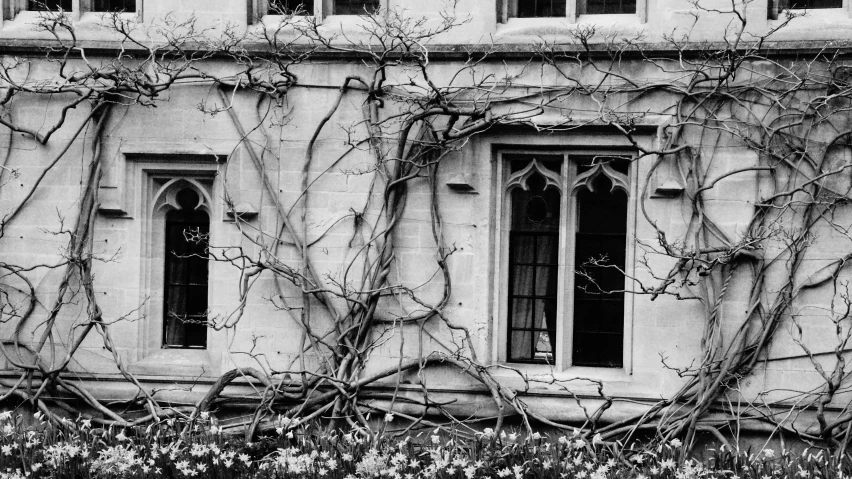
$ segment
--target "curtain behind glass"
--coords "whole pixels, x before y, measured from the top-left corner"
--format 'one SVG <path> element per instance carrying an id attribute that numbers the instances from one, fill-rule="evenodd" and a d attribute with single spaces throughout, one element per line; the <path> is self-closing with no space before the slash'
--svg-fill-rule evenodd
<path id="1" fill-rule="evenodd" d="M 558 254 L 560 207 L 560 192 L 554 187 L 544 189 L 545 181 L 537 172 L 528 181 L 529 190 L 516 189 L 512 194 L 512 218 L 510 235 L 509 282 L 509 327 L 508 348 L 510 361 L 539 362 L 553 362 L 556 340 L 556 299 L 558 276 Z"/>

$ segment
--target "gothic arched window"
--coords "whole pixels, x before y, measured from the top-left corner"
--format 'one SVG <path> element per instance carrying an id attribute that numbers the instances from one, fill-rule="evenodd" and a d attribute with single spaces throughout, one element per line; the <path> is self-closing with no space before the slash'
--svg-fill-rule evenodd
<path id="1" fill-rule="evenodd" d="M 165 260 L 163 342 L 163 348 L 207 348 L 208 275 L 208 256 L 207 249 L 210 221 L 208 213 L 198 208 L 202 201 L 197 193 L 192 187 L 186 187 L 177 193 L 175 199 L 178 207 L 165 214 Z"/>
<path id="2" fill-rule="evenodd" d="M 543 151 L 530 153 L 504 152 L 500 156 L 504 171 L 504 209 L 505 239 L 508 249 L 503 259 L 506 263 L 504 313 L 505 345 L 500 357 L 509 362 L 618 368 L 625 365 L 625 273 L 627 264 L 629 212 L 629 157 L 615 155 L 597 155 Z"/>

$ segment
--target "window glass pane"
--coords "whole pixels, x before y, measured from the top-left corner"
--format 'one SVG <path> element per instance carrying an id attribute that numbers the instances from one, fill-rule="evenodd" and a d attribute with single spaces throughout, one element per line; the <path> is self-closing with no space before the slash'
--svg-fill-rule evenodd
<path id="1" fill-rule="evenodd" d="M 207 237 L 209 233 L 209 219 L 206 213 L 195 209 L 199 202 L 199 196 L 191 189 L 187 188 L 178 193 L 177 201 L 181 209 L 170 211 L 166 216 L 165 253 L 165 268 L 163 346 L 175 348 L 206 348 L 206 315 L 208 307 L 208 276 Z"/>
<path id="2" fill-rule="evenodd" d="M 842 0 L 789 0 L 790 5 L 789 9 L 815 9 L 838 8 L 842 8 Z"/>
<path id="3" fill-rule="evenodd" d="M 516 297 L 532 297 L 534 289 L 533 281 L 530 280 L 535 273 L 535 266 L 526 266 L 514 265 L 512 272 L 512 294 Z"/>
<path id="4" fill-rule="evenodd" d="M 274 15 L 279 15 L 285 13 L 290 13 L 298 10 L 300 15 L 313 15 L 314 9 L 314 0 L 270 0 L 267 14 Z"/>
<path id="5" fill-rule="evenodd" d="M 636 13 L 636 0 L 586 0 L 586 8 L 584 13 L 589 14 L 632 14 Z"/>
<path id="6" fill-rule="evenodd" d="M 334 14 L 339 15 L 362 15 L 375 12 L 380 6 L 379 0 L 366 1 L 362 0 L 334 0 Z"/>
<path id="7" fill-rule="evenodd" d="M 624 277 L 622 272 L 625 268 L 627 216 L 627 195 L 620 190 L 610 191 L 612 184 L 608 178 L 602 175 L 595 180 L 593 192 L 584 188 L 577 193 L 577 206 L 578 226 L 575 238 L 575 274 L 573 356 L 572 363 L 579 366 L 618 367 L 623 366 L 623 355 Z"/>
<path id="8" fill-rule="evenodd" d="M 32 11 L 56 11 L 60 10 L 67 11 L 71 11 L 72 7 L 72 3 L 71 0 L 28 0 L 27 5 L 27 10 Z"/>
<path id="9" fill-rule="evenodd" d="M 136 0 L 93 0 L 93 11 L 98 12 L 136 12 Z"/>
<path id="10" fill-rule="evenodd" d="M 545 178 L 535 171 L 526 181 L 527 190 L 516 188 L 511 192 L 511 228 L 509 240 L 509 325 L 508 343 L 509 361 L 553 363 L 556 337 L 556 301 L 558 281 L 558 254 L 561 194 L 555 186 L 546 187 Z M 514 172 L 523 171 L 531 162 L 531 156 L 511 156 L 510 170 Z M 549 170 L 559 172 L 559 162 L 550 162 Z"/>
<path id="11" fill-rule="evenodd" d="M 518 5 L 517 16 L 522 18 L 533 17 L 566 17 L 566 0 L 518 0 Z"/>

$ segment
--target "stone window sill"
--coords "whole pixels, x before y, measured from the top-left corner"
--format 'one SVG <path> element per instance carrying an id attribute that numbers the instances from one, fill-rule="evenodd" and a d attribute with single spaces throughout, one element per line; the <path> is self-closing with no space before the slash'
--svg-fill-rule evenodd
<path id="1" fill-rule="evenodd" d="M 133 363 L 129 366 L 130 371 L 135 374 L 154 376 L 172 376 L 191 377 L 210 376 L 215 374 L 209 350 L 193 349 L 161 349 L 152 352 L 140 360 Z"/>

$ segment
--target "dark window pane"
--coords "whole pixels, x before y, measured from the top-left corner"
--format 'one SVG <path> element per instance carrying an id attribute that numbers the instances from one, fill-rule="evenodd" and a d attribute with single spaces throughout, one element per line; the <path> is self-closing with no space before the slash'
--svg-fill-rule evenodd
<path id="1" fill-rule="evenodd" d="M 636 13 L 636 0 L 586 0 L 586 8 L 584 13 L 589 14 L 632 14 Z"/>
<path id="2" fill-rule="evenodd" d="M 286 14 L 298 11 L 300 15 L 313 15 L 314 11 L 314 0 L 270 0 L 267 14 L 276 15 Z"/>
<path id="3" fill-rule="evenodd" d="M 333 14 L 338 15 L 361 15 L 373 13 L 380 8 L 379 0 L 368 1 L 360 0 L 334 0 L 334 10 Z"/>
<path id="4" fill-rule="evenodd" d="M 93 11 L 98 12 L 136 12 L 136 0 L 93 0 Z"/>
<path id="5" fill-rule="evenodd" d="M 27 10 L 32 11 L 59 11 L 60 9 L 64 11 L 72 11 L 72 0 L 28 0 L 27 6 Z"/>
<path id="6" fill-rule="evenodd" d="M 178 192 L 177 199 L 180 209 L 171 211 L 166 215 L 164 312 L 163 331 L 163 347 L 176 348 L 206 348 L 206 317 L 208 306 L 208 279 L 207 236 L 209 232 L 209 219 L 206 213 L 195 209 L 199 203 L 199 198 L 193 189 L 188 188 Z"/>
<path id="7" fill-rule="evenodd" d="M 610 191 L 612 185 L 609 179 L 602 175 L 597 178 L 594 184 L 594 192 L 584 189 L 577 193 L 578 228 L 575 239 L 575 281 L 573 335 L 573 364 L 578 366 L 619 367 L 623 366 L 623 355 L 624 277 L 622 272 L 625 266 L 627 215 L 627 195 L 620 190 Z M 581 163 L 577 168 L 581 171 L 588 168 Z"/>
<path id="8" fill-rule="evenodd" d="M 527 266 L 517 265 L 513 267 L 512 275 L 513 280 L 511 288 L 512 294 L 516 297 L 532 297 L 534 288 L 533 282 L 528 280 L 528 278 L 532 278 L 535 272 L 535 266 Z"/>
<path id="9" fill-rule="evenodd" d="M 511 195 L 511 227 L 509 243 L 509 329 L 507 350 L 510 362 L 553 362 L 556 342 L 556 300 L 558 280 L 558 254 L 560 211 L 560 191 L 553 186 L 547 187 L 543 177 L 535 172 L 526 182 L 527 190 L 516 188 Z M 530 164 L 531 156 L 516 156 L 511 158 L 510 170 L 514 172 L 521 171 Z M 559 161 L 551 163 L 556 167 L 551 171 L 559 172 Z"/>
<path id="10" fill-rule="evenodd" d="M 607 367 L 621 367 L 623 364 L 623 339 L 621 334 L 615 334 L 592 332 L 575 332 L 574 337 L 574 349 L 575 365 L 582 366 Z M 577 362 L 576 358 L 582 358 L 582 361 Z"/>
<path id="11" fill-rule="evenodd" d="M 518 9 L 517 16 L 521 18 L 536 17 L 566 17 L 566 0 L 518 0 Z"/>
<path id="12" fill-rule="evenodd" d="M 838 8 L 842 8 L 842 0 L 789 0 L 790 9 L 817 9 Z"/>

